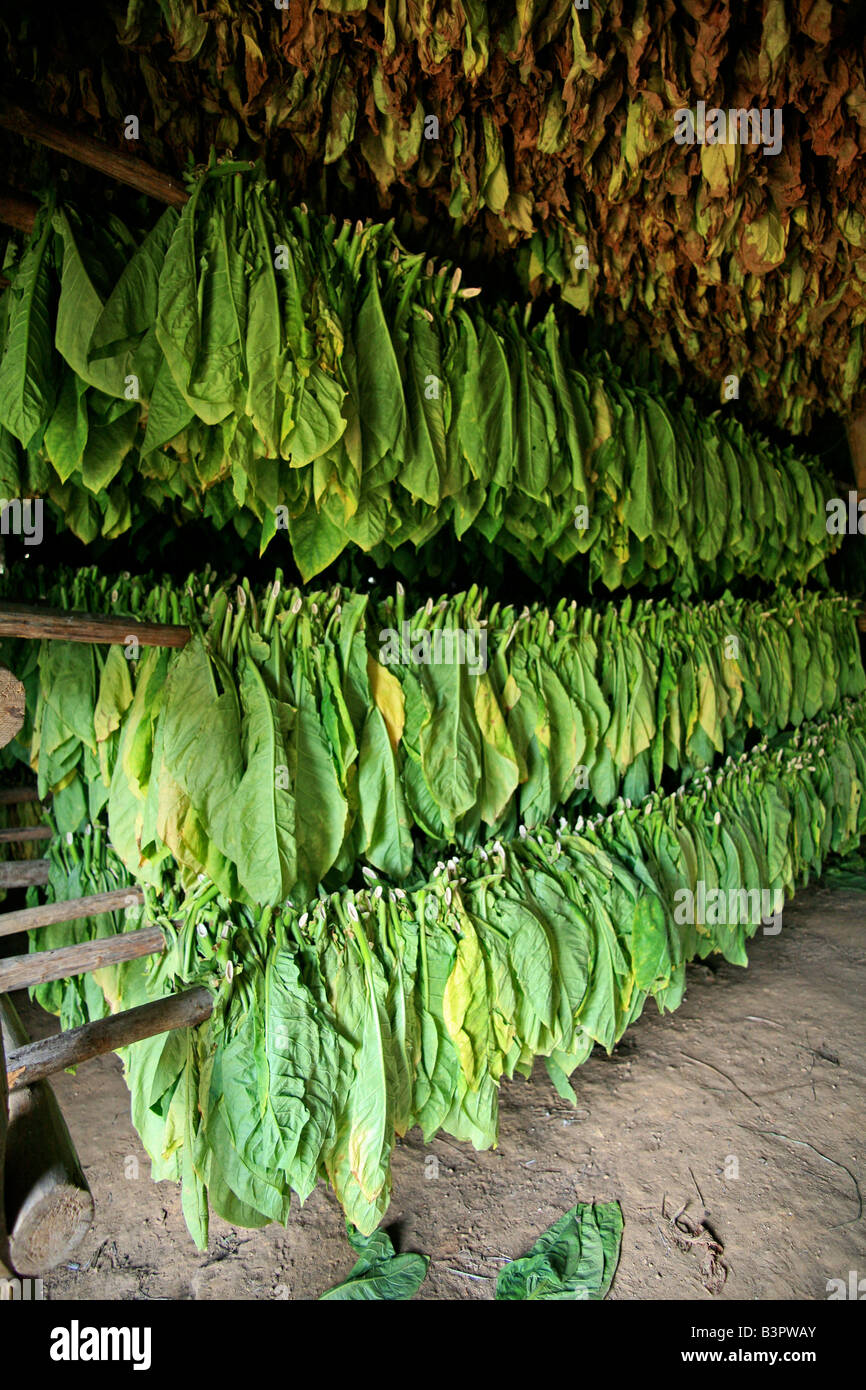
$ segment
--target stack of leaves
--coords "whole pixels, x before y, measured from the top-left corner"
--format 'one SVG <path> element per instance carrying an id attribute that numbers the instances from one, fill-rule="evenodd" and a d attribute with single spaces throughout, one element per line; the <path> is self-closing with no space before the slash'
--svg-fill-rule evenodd
<path id="1" fill-rule="evenodd" d="M 231 521 L 263 550 L 282 530 L 304 581 L 326 569 L 351 544 L 385 561 L 396 549 L 422 545 L 441 532 L 461 539 L 471 528 L 530 567 L 546 552 L 563 564 L 585 555 L 590 585 L 672 584 L 682 594 L 741 575 L 802 582 L 841 542 L 826 529 L 826 502 L 836 489 L 818 466 L 745 431 L 732 415 L 701 416 L 689 401 L 675 404 L 607 374 L 577 370 L 553 311 L 533 327 L 514 307 L 468 306 L 459 273 L 403 251 L 390 225 L 338 225 L 286 205 L 259 173 L 232 162 L 211 168 L 197 183 L 182 213 L 169 208 L 146 236 L 110 217 L 95 224 L 70 206 L 44 207 L 0 309 L 0 484 L 3 496 L 44 495 L 82 540 L 121 534 L 141 506 L 174 505 L 223 525 Z"/>
<path id="2" fill-rule="evenodd" d="M 813 722 L 677 789 L 594 818 L 543 828 L 429 867 L 429 874 L 408 892 L 372 875 L 364 891 L 323 892 L 306 906 L 257 911 L 227 900 L 207 878 L 185 894 L 166 869 L 159 891 L 145 887 L 147 915 L 163 927 L 170 946 L 157 963 L 138 961 L 117 968 L 115 1005 L 128 1007 L 195 981 L 215 990 L 214 1015 L 196 1030 L 154 1037 L 124 1052 L 134 1120 L 159 1178 L 182 1179 L 184 1211 L 194 1237 L 205 1244 L 209 1206 L 232 1223 L 253 1226 L 287 1218 L 292 1190 L 304 1201 L 320 1177 L 329 1179 L 353 1225 L 368 1234 L 388 1208 L 394 1139 L 418 1124 L 426 1139 L 440 1130 L 480 1148 L 497 1143 L 499 1081 L 529 1072 L 540 1055 L 562 1095 L 572 1096 L 567 1078 L 598 1043 L 609 1051 L 652 996 L 661 1010 L 676 1008 L 683 996 L 686 961 L 720 951 L 731 963 L 746 964 L 745 944 L 769 915 L 777 932 L 782 898 L 819 871 L 827 855 L 855 847 L 866 825 L 866 701 L 861 697 L 823 723 Z"/>
<path id="3" fill-rule="evenodd" d="M 23 52 L 42 107 L 125 150 L 128 112 L 139 118 L 141 145 L 155 166 L 179 174 L 192 152 L 203 162 L 211 145 L 245 152 L 265 148 L 286 185 L 342 214 L 384 207 L 426 243 L 471 247 L 500 274 L 510 248 L 515 248 L 524 284 L 533 292 L 548 287 L 578 309 L 615 323 L 717 393 L 723 376 L 738 373 L 751 410 L 791 430 L 807 429 L 814 412 L 855 412 L 864 402 L 861 371 L 866 293 L 866 89 L 862 35 L 855 6 L 798 0 L 789 5 L 751 0 L 735 5 L 654 6 L 617 0 L 491 5 L 482 0 L 384 6 L 360 0 L 323 0 L 322 5 L 249 5 L 231 0 L 207 8 L 191 0 L 134 0 L 125 15 L 93 6 L 86 22 L 63 8 L 17 19 L 6 31 L 11 60 L 19 66 Z M 677 143 L 675 113 L 702 100 L 716 108 L 781 114 L 781 145 Z"/>
<path id="4" fill-rule="evenodd" d="M 12 749 L 37 771 L 40 794 L 52 792 L 58 826 L 74 830 L 107 807 L 113 847 L 132 873 L 158 882 L 161 863 L 170 853 L 188 882 L 205 873 L 229 898 L 270 906 L 346 882 L 362 862 L 400 881 L 413 873 L 417 844 L 470 846 L 544 823 L 557 810 L 609 806 L 620 792 L 631 800 L 745 749 L 748 743 L 828 712 L 866 687 L 856 628 L 857 605 L 843 597 L 781 592 L 771 606 L 731 598 L 690 607 L 645 601 L 596 611 L 562 600 L 554 609 L 490 604 L 477 588 L 412 609 L 401 589 L 386 600 L 343 589 L 302 594 L 275 581 L 256 596 L 246 580 L 234 596 L 208 572 L 178 588 L 83 571 L 63 579 L 45 594 L 51 605 L 190 622 L 195 634 L 183 650 L 49 642 L 21 645 L 8 658 L 24 682 L 31 722 Z"/>

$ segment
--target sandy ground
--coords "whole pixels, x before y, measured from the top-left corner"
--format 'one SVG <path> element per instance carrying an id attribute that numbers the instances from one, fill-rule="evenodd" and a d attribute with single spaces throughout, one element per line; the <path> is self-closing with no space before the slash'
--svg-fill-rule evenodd
<path id="1" fill-rule="evenodd" d="M 786 914 L 781 936 L 755 939 L 748 971 L 724 964 L 691 966 L 686 1001 L 677 1013 L 661 1018 L 651 1006 L 611 1056 L 595 1055 L 576 1075 L 577 1109 L 559 1098 L 539 1065 L 532 1079 L 503 1086 L 500 1149 L 482 1154 L 442 1137 L 426 1148 L 415 1131 L 395 1151 L 393 1202 L 386 1220 L 398 1247 L 431 1255 L 430 1274 L 419 1296 L 430 1300 L 491 1299 L 499 1265 L 525 1252 L 540 1232 L 577 1200 L 619 1199 L 626 1219 L 621 1258 L 612 1300 L 825 1299 L 827 1280 L 866 1272 L 866 1223 L 862 1216 L 866 1050 L 866 895 L 817 889 L 804 892 Z M 50 1299 L 309 1299 L 344 1277 L 353 1262 L 337 1202 L 323 1187 L 294 1211 L 288 1226 L 246 1232 L 213 1219 L 209 1252 L 198 1253 L 185 1230 L 177 1187 L 150 1181 L 148 1162 L 130 1122 L 119 1061 L 111 1055 L 57 1078 L 54 1084 L 97 1201 L 95 1224 L 74 1260 L 45 1280 Z M 53 1030 L 54 1019 L 18 1000 L 32 1037 Z"/>

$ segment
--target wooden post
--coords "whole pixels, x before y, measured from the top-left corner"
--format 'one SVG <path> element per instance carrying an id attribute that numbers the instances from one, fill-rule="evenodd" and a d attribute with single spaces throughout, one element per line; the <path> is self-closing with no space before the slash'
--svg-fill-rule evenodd
<path id="1" fill-rule="evenodd" d="M 0 748 L 13 740 L 23 726 L 25 714 L 25 694 L 23 685 L 6 667 L 0 667 Z"/>
<path id="2" fill-rule="evenodd" d="M 191 637 L 189 628 L 179 625 L 140 622 L 133 618 L 96 616 L 86 613 L 7 603 L 1 603 L 0 608 L 0 637 L 18 637 L 32 639 L 52 639 L 75 642 L 124 645 L 134 639 L 140 646 L 184 647 Z"/>
<path id="3" fill-rule="evenodd" d="M 8 1234 L 9 1261 L 17 1276 L 40 1276 L 67 1258 L 81 1241 L 92 1223 L 94 1206 L 92 1195 L 52 1088 L 45 1080 L 21 1088 L 10 1096 L 4 1198 L 5 1217 Z M 0 1019 L 7 1055 L 30 1044 L 28 1037 L 10 1000 L 0 996 Z"/>
<path id="4" fill-rule="evenodd" d="M 74 899 L 54 902 L 6 913 L 0 915 L 0 937 L 49 925 L 74 921 L 120 909 L 140 905 L 145 901 L 141 890 L 134 886 Z"/>
<path id="5" fill-rule="evenodd" d="M 49 883 L 49 874 L 50 864 L 47 859 L 28 860 L 13 862 L 0 862 L 0 887 L 5 888 L 36 886 L 41 886 Z"/>
<path id="6" fill-rule="evenodd" d="M 854 481 L 858 492 L 866 492 L 866 408 L 858 414 L 849 417 L 846 422 L 846 430 L 851 458 Z"/>
<path id="7" fill-rule="evenodd" d="M 214 999 L 205 987 L 196 988 L 126 1010 L 18 1048 L 10 1048 L 7 1053 L 5 1079 L 11 1093 L 66 1068 L 163 1032 L 198 1025 L 211 1015 Z"/>
<path id="8" fill-rule="evenodd" d="M 94 971 L 119 962 L 164 952 L 165 943 L 161 930 L 156 926 L 152 925 L 135 931 L 116 934 L 67 947 L 55 948 L 33 954 L 13 956 L 0 960 L 0 994 L 31 987 L 54 980 Z"/>
<path id="9" fill-rule="evenodd" d="M 187 202 L 189 196 L 182 184 L 135 156 L 114 150 L 106 144 L 67 125 L 58 125 L 38 114 L 15 105 L 7 105 L 0 112 L 0 127 L 50 148 L 61 154 L 95 169 L 110 178 L 127 185 L 163 203 L 180 206 Z"/>
<path id="10" fill-rule="evenodd" d="M 3 1035 L 0 1028 L 0 1068 L 3 1072 L 0 1076 L 0 1277 L 11 1274 L 8 1240 L 5 1221 L 4 1180 L 5 1158 L 8 1133 L 8 1088 Z"/>

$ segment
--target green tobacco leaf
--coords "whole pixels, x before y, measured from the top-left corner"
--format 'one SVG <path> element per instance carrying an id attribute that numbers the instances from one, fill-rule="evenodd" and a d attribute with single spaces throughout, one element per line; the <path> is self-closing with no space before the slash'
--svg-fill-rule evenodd
<path id="1" fill-rule="evenodd" d="M 444 823 L 452 834 L 456 821 L 475 804 L 481 773 L 481 739 L 473 705 L 469 679 L 465 666 L 457 661 L 430 664 L 424 671 L 424 683 L 430 697 L 430 715 L 420 731 L 421 760 L 425 779 L 438 802 Z"/>
<path id="2" fill-rule="evenodd" d="M 233 854 L 241 882 L 254 901 L 260 904 L 274 903 L 287 897 L 297 878 L 297 861 L 294 794 L 291 789 L 290 738 L 295 718 L 295 709 L 271 695 L 255 662 L 245 654 L 241 664 L 240 693 L 244 714 L 242 726 L 245 770 L 232 798 L 231 814 L 234 831 Z"/>
<path id="3" fill-rule="evenodd" d="M 292 739 L 297 776 L 295 787 L 295 821 L 297 837 L 297 868 L 299 882 L 305 893 L 311 893 L 337 859 L 346 828 L 348 805 L 342 792 L 332 753 L 309 682 L 302 673 L 297 672 L 297 711 Z"/>
<path id="4" fill-rule="evenodd" d="M 89 362 L 91 337 L 103 309 L 103 300 L 98 285 L 94 282 L 99 272 L 98 251 L 88 242 L 87 229 L 80 217 L 70 209 L 58 208 L 52 221 L 63 246 L 60 296 L 57 308 L 55 343 L 57 350 L 77 375 L 110 397 L 123 397 L 124 382 L 110 360 Z"/>
<path id="5" fill-rule="evenodd" d="M 539 1238 L 528 1254 L 501 1269 L 497 1279 L 496 1300 L 529 1301 L 603 1300 L 608 1293 L 619 1258 L 623 1221 L 619 1202 L 578 1204 L 563 1216 Z"/>
<path id="6" fill-rule="evenodd" d="M 411 867 L 414 849 L 407 810 L 396 757 L 392 749 L 383 715 L 376 706 L 369 711 L 361 740 L 358 783 L 361 822 L 363 826 L 365 854 L 371 864 L 398 879 L 404 878 Z"/>
<path id="7" fill-rule="evenodd" d="M 443 1016 L 449 1034 L 458 1053 L 467 1084 L 471 1090 L 476 1090 L 480 1084 L 486 1059 L 490 1027 L 490 1008 L 487 996 L 484 962 L 478 936 L 466 914 L 462 918 L 462 934 L 458 943 L 454 966 L 446 984 L 443 997 Z"/>
<path id="8" fill-rule="evenodd" d="M 388 1182 L 388 1161 L 393 1138 L 390 1109 L 388 1048 L 390 1041 L 387 1018 L 378 996 L 377 984 L 369 967 L 366 971 L 366 997 L 360 1045 L 355 1056 L 356 1078 L 350 1093 L 350 1122 L 348 1157 L 352 1173 L 365 1199 L 373 1204 Z"/>
<path id="9" fill-rule="evenodd" d="M 50 249 L 53 236 L 51 218 L 45 215 L 37 240 L 30 244 L 20 264 L 13 287 L 6 346 L 0 365 L 0 423 L 21 441 L 25 448 L 45 428 L 54 408 L 57 378 L 52 329 L 53 293 L 50 268 Z"/>
<path id="10" fill-rule="evenodd" d="M 370 467 L 374 465 L 396 445 L 405 428 L 406 412 L 401 376 L 389 330 L 383 312 L 379 291 L 378 272 L 374 269 L 368 280 L 368 288 L 358 311 L 355 328 L 356 346 L 358 352 L 360 405 L 364 444 Z"/>
<path id="11" fill-rule="evenodd" d="M 61 481 L 65 482 L 81 467 L 89 429 L 86 383 L 71 372 L 63 374 L 62 382 L 55 407 L 45 429 L 43 447 Z"/>
<path id="12" fill-rule="evenodd" d="M 166 358 L 162 358 L 158 367 L 147 419 L 147 423 L 141 451 L 143 457 L 173 440 L 194 420 L 194 412 L 174 380 Z"/>
<path id="13" fill-rule="evenodd" d="M 177 209 L 167 208 L 128 263 L 107 299 L 94 326 L 89 345 L 89 360 L 111 359 L 118 384 L 118 395 L 123 390 L 126 377 L 133 372 L 138 376 L 141 395 L 147 398 L 151 395 L 157 370 L 163 359 L 155 334 L 160 275 L 170 241 L 178 220 Z"/>
<path id="14" fill-rule="evenodd" d="M 367 1238 L 347 1225 L 348 1238 L 352 1247 L 360 1256 L 347 1279 L 321 1295 L 320 1300 L 345 1301 L 394 1301 L 411 1299 L 418 1290 L 426 1277 L 429 1265 L 429 1257 L 413 1253 L 395 1254 L 392 1242 L 384 1231 L 376 1230 Z"/>

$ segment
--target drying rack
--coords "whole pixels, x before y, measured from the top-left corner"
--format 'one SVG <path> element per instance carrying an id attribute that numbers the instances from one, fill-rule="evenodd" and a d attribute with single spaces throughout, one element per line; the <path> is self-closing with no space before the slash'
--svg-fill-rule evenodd
<path id="1" fill-rule="evenodd" d="M 37 1273 L 58 1263 L 88 1227 L 93 1201 L 47 1080 L 56 1071 L 157 1033 L 198 1023 L 209 1015 L 213 1003 L 206 989 L 194 989 L 37 1042 L 30 1042 L 15 1018 L 7 991 L 164 950 L 164 940 L 156 927 L 147 927 L 90 943 L 0 961 L 0 1007 L 4 1027 L 0 1042 L 0 1191 L 2 1195 L 4 1155 L 11 1161 L 6 1173 L 7 1211 L 10 1186 L 19 1183 L 10 1166 L 19 1159 L 13 1135 L 19 1123 L 14 1117 L 21 1096 L 40 1114 L 49 1178 L 30 1187 L 33 1211 L 47 1213 L 42 1221 L 17 1219 L 9 1235 L 4 1235 L 2 1200 L 0 1204 L 0 1272 L 11 1250 L 21 1273 Z M 117 149 L 15 102 L 0 103 L 0 127 L 84 164 L 165 204 L 181 207 L 189 196 L 184 186 L 137 156 Z M 71 641 L 120 642 L 132 631 L 141 645 L 183 646 L 190 636 L 187 628 L 154 624 L 132 624 L 127 620 L 6 605 L 0 607 L 0 635 Z M 109 894 L 0 915 L 0 936 L 112 910 L 130 901 L 141 902 L 140 891 L 132 887 L 117 894 Z M 38 210 L 37 201 L 18 190 L 0 185 L 0 221 L 29 234 Z M 858 498 L 866 498 L 866 410 L 846 422 Z M 48 883 L 48 862 L 39 859 L 0 865 L 0 887 L 23 887 Z M 4 741 L 4 717 L 14 725 L 24 690 L 0 683 L 0 741 Z M 45 839 L 45 827 L 0 832 L 0 843 Z M 35 787 L 0 792 L 0 802 L 37 800 Z M 866 610 L 859 618 L 860 630 L 866 632 Z M 27 1160 L 32 1171 L 36 1166 L 32 1148 Z"/>

